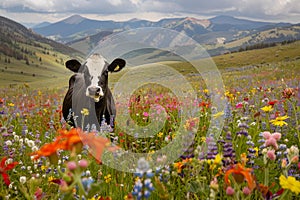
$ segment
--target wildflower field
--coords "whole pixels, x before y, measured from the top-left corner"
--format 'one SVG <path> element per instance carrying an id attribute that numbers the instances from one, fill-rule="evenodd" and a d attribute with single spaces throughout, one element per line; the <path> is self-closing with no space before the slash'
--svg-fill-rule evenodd
<path id="1" fill-rule="evenodd" d="M 184 122 L 184 128 L 192 133 L 195 139 L 172 164 L 164 164 L 165 155 L 156 160 L 157 166 L 153 169 L 149 164 L 149 157 L 141 158 L 135 163 L 131 173 L 114 169 L 104 164 L 101 159 L 105 152 L 117 153 L 120 149 L 152 154 L 171 143 L 175 138 L 180 136 L 178 126 L 180 119 L 180 106 L 188 102 L 179 102 L 169 90 L 158 87 L 145 87 L 133 94 L 129 101 L 128 109 L 133 120 L 141 126 L 146 126 L 151 116 L 149 110 L 151 104 L 159 105 L 157 112 L 163 107 L 167 115 L 163 128 L 151 137 L 138 139 L 122 130 L 121 124 L 117 124 L 112 133 L 105 121 L 101 121 L 101 130 L 96 130 L 91 126 L 74 129 L 62 119 L 61 110 L 62 102 L 66 89 L 41 89 L 32 88 L 26 84 L 10 88 L 1 88 L 0 105 L 0 141 L 1 145 L 0 158 L 0 199 L 147 199 L 300 199 L 300 163 L 299 158 L 300 136 L 300 64 L 299 60 L 279 62 L 250 67 L 230 68 L 221 69 L 226 92 L 220 95 L 226 102 L 224 110 L 216 110 L 211 103 L 211 92 L 205 86 L 200 84 L 195 76 L 190 76 L 189 80 L 197 92 L 197 99 L 192 103 L 199 113 L 199 118 L 192 118 Z M 224 125 L 218 136 L 207 132 L 213 118 L 222 118 Z M 83 110 L 82 115 L 89 115 L 88 110 Z"/>

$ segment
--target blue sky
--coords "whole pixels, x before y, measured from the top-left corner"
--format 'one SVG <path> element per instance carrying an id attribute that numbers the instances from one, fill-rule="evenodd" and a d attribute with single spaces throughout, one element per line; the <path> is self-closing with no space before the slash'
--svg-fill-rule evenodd
<path id="1" fill-rule="evenodd" d="M 264 21 L 285 22 L 300 23 L 300 0 L 1 0 L 0 5 L 0 15 L 4 16 L 23 23 L 38 23 L 46 21 L 53 22 L 61 20 L 73 14 L 79 14 L 86 17 L 95 19 L 104 20 L 113 19 L 111 20 L 122 21 L 134 18 L 148 19 L 154 21 L 168 17 L 183 17 L 188 16 L 202 18 L 207 18 L 218 15 L 229 15 L 237 17 Z"/>

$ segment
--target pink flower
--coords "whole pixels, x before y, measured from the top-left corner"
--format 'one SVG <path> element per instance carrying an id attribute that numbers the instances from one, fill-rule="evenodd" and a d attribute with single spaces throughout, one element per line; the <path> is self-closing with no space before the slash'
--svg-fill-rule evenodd
<path id="1" fill-rule="evenodd" d="M 268 148 L 268 146 L 273 146 L 273 147 L 275 150 L 278 149 L 277 141 L 281 138 L 281 133 L 276 132 L 272 134 L 270 132 L 266 131 L 264 133 L 263 131 L 263 135 L 262 133 L 263 137 L 267 140 L 265 140 L 265 144 Z"/>
<path id="2" fill-rule="evenodd" d="M 269 139 L 271 137 L 271 133 L 267 131 L 263 132 L 262 134 L 265 139 Z"/>
<path id="3" fill-rule="evenodd" d="M 78 162 L 80 167 L 83 168 L 87 168 L 88 166 L 88 161 L 84 159 L 83 159 Z"/>
<path id="4" fill-rule="evenodd" d="M 292 156 L 291 163 L 297 163 L 299 161 L 299 157 L 297 155 L 293 157 Z"/>
<path id="5" fill-rule="evenodd" d="M 243 103 L 240 102 L 236 104 L 236 108 L 242 108 L 243 107 Z"/>
<path id="6" fill-rule="evenodd" d="M 143 112 L 143 116 L 145 117 L 149 117 L 149 113 L 147 112 Z"/>
<path id="7" fill-rule="evenodd" d="M 234 195 L 235 191 L 234 190 L 231 186 L 228 186 L 226 189 L 226 194 L 230 196 Z"/>
<path id="8" fill-rule="evenodd" d="M 67 168 L 71 171 L 75 170 L 77 167 L 77 166 L 76 162 L 72 161 L 71 161 L 67 163 Z"/>
<path id="9" fill-rule="evenodd" d="M 276 159 L 275 150 L 268 150 L 267 155 L 268 158 L 273 161 Z"/>
<path id="10" fill-rule="evenodd" d="M 244 187 L 243 190 L 243 194 L 247 196 L 248 195 L 252 192 L 251 191 L 248 187 Z"/>
<path id="11" fill-rule="evenodd" d="M 275 141 L 278 141 L 281 137 L 281 133 L 276 132 L 272 134 L 272 137 L 277 140 Z"/>
<path id="12" fill-rule="evenodd" d="M 265 141 L 265 145 L 268 147 L 269 146 L 273 146 L 274 149 L 278 149 L 278 147 L 276 139 L 275 139 L 272 137 L 271 137 Z"/>

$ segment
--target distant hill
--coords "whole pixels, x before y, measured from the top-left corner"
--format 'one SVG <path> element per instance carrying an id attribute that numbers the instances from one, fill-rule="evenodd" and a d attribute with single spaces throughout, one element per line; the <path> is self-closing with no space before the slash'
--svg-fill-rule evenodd
<path id="1" fill-rule="evenodd" d="M 45 27 L 51 24 L 50 22 L 41 22 L 43 23 L 36 24 L 33 26 L 30 27 L 32 28 L 40 28 Z"/>
<path id="2" fill-rule="evenodd" d="M 136 28 L 149 27 L 155 27 L 168 28 L 179 32 L 183 32 L 204 46 L 214 55 L 221 54 L 230 51 L 235 51 L 248 45 L 252 45 L 254 41 L 258 43 L 281 42 L 285 40 L 296 40 L 300 39 L 299 32 L 298 30 L 291 35 L 282 34 L 275 40 L 274 38 L 262 37 L 254 39 L 256 36 L 266 31 L 276 29 L 293 29 L 295 25 L 288 23 L 276 23 L 255 21 L 237 18 L 229 16 L 218 16 L 208 19 L 199 19 L 190 17 L 182 18 L 174 18 L 162 19 L 155 22 L 146 20 L 134 19 L 122 22 L 93 20 L 78 15 L 74 15 L 61 21 L 44 26 L 43 27 L 33 28 L 34 31 L 47 37 L 66 44 L 81 51 L 82 52 L 87 53 L 96 46 L 99 41 L 108 35 L 108 33 L 114 33 Z M 253 39 L 248 42 L 249 37 Z M 247 41 L 246 43 L 239 41 Z"/>
<path id="3" fill-rule="evenodd" d="M 0 66 L 1 76 L 0 85 L 7 84 L 28 83 L 37 82 L 43 80 L 55 78 L 54 80 L 59 77 L 65 77 L 68 73 L 64 66 L 66 59 L 72 58 L 76 57 L 80 59 L 84 56 L 82 53 L 67 46 L 49 39 L 35 33 L 31 30 L 16 22 L 1 16 L 0 17 Z"/>
<path id="4" fill-rule="evenodd" d="M 178 18 L 162 19 L 156 22 L 146 20 L 134 19 L 122 22 L 118 22 L 110 20 L 105 21 L 88 19 L 78 15 L 73 15 L 61 21 L 47 25 L 47 26 L 33 28 L 34 31 L 48 37 L 55 39 L 64 43 L 86 36 L 92 35 L 104 31 L 122 31 L 135 28 L 150 27 L 156 27 L 169 28 L 181 32 L 185 32 L 188 36 L 198 39 L 196 36 L 208 33 L 225 32 L 229 32 L 233 35 L 239 31 L 254 30 L 263 30 L 280 26 L 289 26 L 289 23 L 279 23 L 261 22 L 235 18 L 230 16 L 219 16 L 209 19 L 199 19 L 190 17 L 182 18 Z M 206 42 L 201 40 L 197 42 L 205 43 Z"/>

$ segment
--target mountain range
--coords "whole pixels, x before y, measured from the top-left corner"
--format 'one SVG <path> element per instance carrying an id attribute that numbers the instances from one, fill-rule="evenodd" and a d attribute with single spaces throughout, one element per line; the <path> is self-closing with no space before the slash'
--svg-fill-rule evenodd
<path id="1" fill-rule="evenodd" d="M 155 22 L 146 20 L 136 19 L 120 22 L 110 20 L 104 21 L 88 19 L 79 15 L 73 15 L 63 20 L 53 23 L 46 23 L 33 27 L 34 31 L 42 35 L 68 45 L 86 53 L 92 50 L 100 40 L 111 34 L 137 28 L 150 27 L 155 27 L 166 28 L 184 33 L 206 47 L 209 50 L 217 50 L 214 54 L 223 53 L 227 51 L 236 51 L 241 48 L 258 43 L 264 43 L 281 42 L 287 40 L 296 40 L 300 39 L 300 33 L 299 24 L 262 22 L 236 18 L 229 16 L 218 16 L 208 19 L 199 19 L 190 17 L 180 18 L 166 18 Z M 269 31 L 273 34 L 261 36 L 262 31 L 265 33 Z"/>

